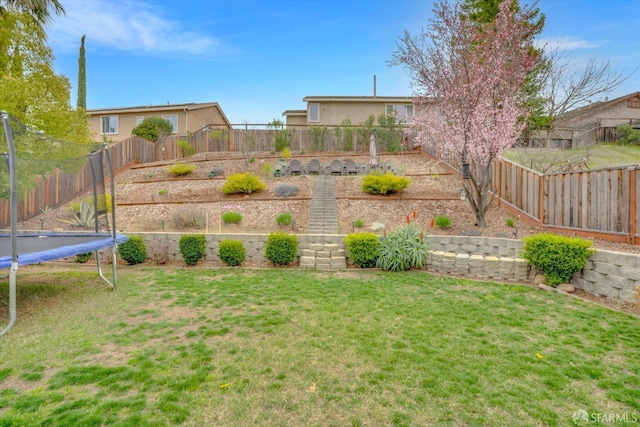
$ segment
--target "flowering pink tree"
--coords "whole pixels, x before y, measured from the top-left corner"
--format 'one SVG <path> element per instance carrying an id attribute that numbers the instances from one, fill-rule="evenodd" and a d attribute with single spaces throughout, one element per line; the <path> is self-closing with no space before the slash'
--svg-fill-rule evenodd
<path id="1" fill-rule="evenodd" d="M 478 226 L 486 227 L 485 214 L 494 198 L 489 196 L 491 188 L 491 163 L 516 141 L 525 126 L 528 112 L 523 101 L 522 90 L 528 73 L 534 69 L 539 59 L 539 53 L 533 46 L 533 25 L 527 21 L 533 9 L 510 7 L 511 1 L 501 1 L 500 10 L 493 23 L 481 24 L 470 20 L 463 12 L 459 2 L 452 6 L 441 0 L 434 7 L 434 15 L 427 33 L 413 38 L 406 31 L 404 37 L 399 39 L 391 64 L 405 66 L 413 76 L 418 105 L 414 125 L 418 131 L 417 141 L 421 144 L 438 144 L 447 156 L 470 166 L 469 178 L 464 180 L 464 190 L 476 216 Z"/>

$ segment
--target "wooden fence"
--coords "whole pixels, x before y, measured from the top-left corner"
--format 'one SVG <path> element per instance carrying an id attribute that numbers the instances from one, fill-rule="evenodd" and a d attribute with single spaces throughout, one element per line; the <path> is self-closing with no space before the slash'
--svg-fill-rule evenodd
<path id="1" fill-rule="evenodd" d="M 493 191 L 501 205 L 508 208 L 528 221 L 550 231 L 570 232 L 585 236 L 596 237 L 612 241 L 640 244 L 640 174 L 636 165 L 590 170 L 543 174 L 504 159 L 494 162 L 491 170 Z M 453 169 L 459 170 L 459 159 L 443 157 L 436 146 L 426 146 L 422 149 L 436 158 L 440 159 Z"/>
<path id="2" fill-rule="evenodd" d="M 135 136 L 113 144 L 108 147 L 115 175 L 135 164 L 172 160 L 186 156 L 185 148 L 195 153 L 228 151 L 235 152 L 270 152 L 275 150 L 277 138 L 285 138 L 293 152 L 331 151 L 368 151 L 371 132 L 373 128 L 359 126 L 330 128 L 318 126 L 298 129 L 252 129 L 248 127 L 229 130 L 217 129 L 205 129 L 187 136 L 173 136 L 161 139 L 154 143 Z M 67 173 L 61 170 L 56 170 L 39 179 L 34 186 L 17 204 L 18 222 L 30 219 L 47 209 L 53 209 L 92 189 L 92 177 L 89 160 L 78 173 Z M 396 150 L 409 148 L 410 142 L 403 140 L 404 134 L 403 129 L 393 129 L 377 128 L 378 150 Z M 8 199 L 0 199 L 0 229 L 10 226 L 10 204 Z"/>

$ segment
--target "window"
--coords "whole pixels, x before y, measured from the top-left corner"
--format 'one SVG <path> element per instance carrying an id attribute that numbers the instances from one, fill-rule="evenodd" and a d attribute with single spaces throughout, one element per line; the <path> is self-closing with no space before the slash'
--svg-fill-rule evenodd
<path id="1" fill-rule="evenodd" d="M 319 104 L 317 103 L 310 103 L 309 106 L 309 112 L 308 121 L 311 122 L 319 122 Z"/>
<path id="2" fill-rule="evenodd" d="M 165 115 L 161 117 L 168 121 L 172 124 L 173 128 L 173 132 L 171 133 L 178 133 L 178 116 L 176 115 Z"/>
<path id="3" fill-rule="evenodd" d="M 138 116 L 137 119 L 137 125 L 141 124 L 142 122 L 145 118 L 145 116 Z"/>
<path id="4" fill-rule="evenodd" d="M 101 134 L 118 134 L 118 118 L 117 114 L 112 116 L 101 116 Z"/>
<path id="5" fill-rule="evenodd" d="M 627 102 L 627 107 L 630 108 L 640 108 L 640 97 L 636 97 L 636 98 L 629 99 Z"/>
<path id="6" fill-rule="evenodd" d="M 395 115 L 397 123 L 405 123 L 409 124 L 413 123 L 414 111 L 414 106 L 410 104 L 387 104 L 386 109 L 387 115 Z"/>

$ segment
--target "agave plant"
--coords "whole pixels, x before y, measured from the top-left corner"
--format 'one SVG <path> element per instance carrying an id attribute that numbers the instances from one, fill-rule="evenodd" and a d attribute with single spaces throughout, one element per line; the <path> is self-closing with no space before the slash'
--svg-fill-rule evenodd
<path id="1" fill-rule="evenodd" d="M 427 242 L 423 238 L 423 233 L 411 223 L 391 232 L 385 237 L 381 237 L 379 241 L 378 252 L 377 267 L 389 271 L 405 271 L 414 268 L 423 268 L 426 261 L 428 246 Z"/>
<path id="2" fill-rule="evenodd" d="M 93 205 L 84 201 L 81 201 L 78 210 L 71 209 L 71 220 L 60 220 L 74 226 L 83 227 L 87 228 L 95 226 L 95 209 Z"/>

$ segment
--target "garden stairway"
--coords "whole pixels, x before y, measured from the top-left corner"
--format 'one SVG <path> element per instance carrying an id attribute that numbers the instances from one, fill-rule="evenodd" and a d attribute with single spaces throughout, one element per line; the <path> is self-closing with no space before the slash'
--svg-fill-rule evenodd
<path id="1" fill-rule="evenodd" d="M 335 177 L 330 175 L 318 175 L 314 180 L 310 209 L 308 235 L 314 235 L 313 241 L 302 251 L 300 262 L 301 268 L 313 268 L 322 270 L 341 269 L 346 269 L 346 251 L 342 242 L 338 243 L 335 237 L 339 231 L 337 215 L 336 190 L 336 184 Z M 324 237 L 328 235 L 333 235 L 331 239 Z"/>

